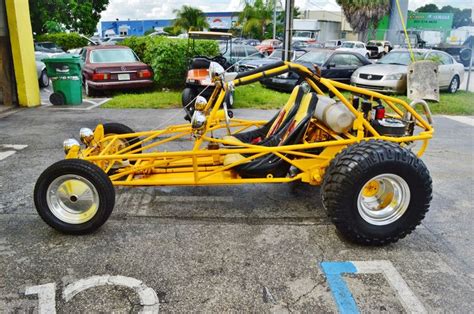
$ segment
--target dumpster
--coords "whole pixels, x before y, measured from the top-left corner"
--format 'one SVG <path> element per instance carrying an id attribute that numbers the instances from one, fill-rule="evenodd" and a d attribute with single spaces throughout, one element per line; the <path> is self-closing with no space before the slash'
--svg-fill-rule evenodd
<path id="1" fill-rule="evenodd" d="M 46 65 L 47 72 L 53 83 L 53 89 L 54 93 L 50 95 L 50 102 L 54 105 L 80 105 L 82 102 L 82 84 L 81 67 L 82 61 L 78 55 L 62 55 L 54 58 L 47 58 L 42 60 Z"/>

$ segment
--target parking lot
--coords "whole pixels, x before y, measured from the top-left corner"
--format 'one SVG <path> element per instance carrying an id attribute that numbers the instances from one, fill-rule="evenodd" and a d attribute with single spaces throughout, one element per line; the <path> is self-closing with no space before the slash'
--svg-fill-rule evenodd
<path id="1" fill-rule="evenodd" d="M 319 188 L 302 185 L 264 185 L 201 187 L 118 188 L 114 214 L 97 233 L 85 236 L 68 236 L 57 233 L 41 220 L 34 209 L 32 193 L 35 180 L 46 167 L 63 157 L 62 142 L 65 138 L 77 137 L 80 127 L 93 127 L 99 122 L 122 122 L 137 130 L 143 130 L 183 120 L 179 110 L 106 110 L 95 107 L 85 111 L 44 107 L 7 113 L 0 116 L 0 293 L 0 312 L 87 312 L 143 312 L 228 311 L 281 312 L 324 312 L 349 311 L 374 312 L 468 312 L 474 311 L 474 256 L 472 248 L 472 215 L 474 164 L 473 117 L 435 117 L 436 133 L 424 158 L 433 177 L 434 195 L 430 210 L 422 225 L 406 238 L 393 245 L 369 248 L 350 244 L 340 237 L 327 217 L 320 200 Z M 270 118 L 273 111 L 235 110 L 238 118 Z"/>

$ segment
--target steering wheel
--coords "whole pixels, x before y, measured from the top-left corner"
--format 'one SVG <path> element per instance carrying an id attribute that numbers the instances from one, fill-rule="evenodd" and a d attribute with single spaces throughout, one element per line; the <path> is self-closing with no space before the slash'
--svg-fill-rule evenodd
<path id="1" fill-rule="evenodd" d="M 224 57 L 220 55 L 214 57 L 210 60 L 217 62 L 218 63 L 226 69 L 227 59 Z"/>

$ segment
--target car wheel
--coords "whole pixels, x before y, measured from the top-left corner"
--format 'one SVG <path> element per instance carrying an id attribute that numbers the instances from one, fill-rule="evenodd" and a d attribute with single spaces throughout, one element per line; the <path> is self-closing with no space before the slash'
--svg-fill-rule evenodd
<path id="1" fill-rule="evenodd" d="M 119 123 L 103 123 L 104 132 L 104 136 L 110 136 L 128 134 L 135 133 L 133 129 L 123 124 Z M 128 146 L 135 145 L 131 150 L 141 149 L 142 145 L 137 143 L 141 140 L 137 137 L 131 137 L 126 139 L 117 139 L 114 143 L 114 149 L 117 151 L 121 150 Z M 112 168 L 108 173 L 109 175 L 115 173 L 116 168 Z M 133 165 L 136 163 L 136 160 L 129 160 L 129 163 Z M 103 142 L 104 147 L 108 145 L 108 142 Z M 142 152 L 136 152 L 133 154 L 138 154 Z M 122 159 L 122 164 L 124 161 Z"/>
<path id="2" fill-rule="evenodd" d="M 89 86 L 89 83 L 86 79 L 84 82 L 84 87 L 86 96 L 91 97 L 95 96 L 95 90 Z"/>
<path id="3" fill-rule="evenodd" d="M 49 81 L 49 77 L 47 76 L 47 72 L 45 68 L 41 73 L 40 75 L 39 82 L 40 87 L 44 88 L 49 86 L 50 82 Z"/>
<path id="4" fill-rule="evenodd" d="M 350 241 L 365 245 L 382 245 L 393 243 L 411 233 L 421 222 L 428 210 L 432 196 L 432 180 L 428 170 L 422 160 L 410 151 L 390 142 L 372 140 L 350 146 L 335 157 L 326 171 L 321 190 L 323 204 L 339 232 Z"/>
<path id="5" fill-rule="evenodd" d="M 86 234 L 94 231 L 104 224 L 112 212 L 115 201 L 115 191 L 112 182 L 102 169 L 92 163 L 79 159 L 66 159 L 55 163 L 46 169 L 37 180 L 34 191 L 34 203 L 40 217 L 51 227 L 61 232 L 69 234 Z"/>
<path id="6" fill-rule="evenodd" d="M 450 93 L 456 93 L 460 85 L 460 83 L 459 76 L 455 75 L 451 81 L 448 89 Z"/>

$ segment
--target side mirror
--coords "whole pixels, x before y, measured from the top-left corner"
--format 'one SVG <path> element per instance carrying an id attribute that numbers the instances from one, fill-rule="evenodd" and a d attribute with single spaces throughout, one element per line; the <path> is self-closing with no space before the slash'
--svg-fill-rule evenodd
<path id="1" fill-rule="evenodd" d="M 330 63 L 327 65 L 327 69 L 334 68 L 336 67 L 336 64 L 334 63 Z"/>

